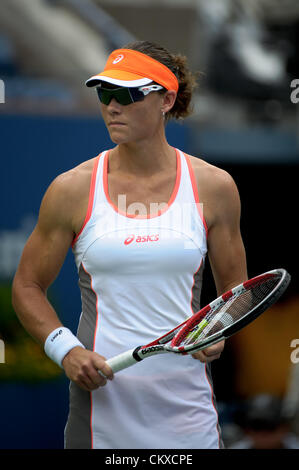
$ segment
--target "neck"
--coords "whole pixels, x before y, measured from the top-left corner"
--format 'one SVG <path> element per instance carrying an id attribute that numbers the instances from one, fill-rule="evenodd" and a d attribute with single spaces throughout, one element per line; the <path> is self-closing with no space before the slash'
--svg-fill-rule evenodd
<path id="1" fill-rule="evenodd" d="M 176 167 L 175 149 L 169 145 L 164 135 L 162 138 L 151 139 L 147 141 L 126 143 L 116 146 L 111 152 L 109 163 L 110 170 L 121 172 L 125 174 L 129 174 L 133 176 L 143 177 L 150 176 L 161 171 L 170 170 Z"/>

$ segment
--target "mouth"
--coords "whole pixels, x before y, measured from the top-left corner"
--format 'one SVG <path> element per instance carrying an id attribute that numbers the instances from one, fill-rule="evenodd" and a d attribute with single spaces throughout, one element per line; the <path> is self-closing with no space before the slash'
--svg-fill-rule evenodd
<path id="1" fill-rule="evenodd" d="M 111 122 L 107 125 L 111 127 L 118 126 L 123 126 L 126 124 L 119 122 Z"/>

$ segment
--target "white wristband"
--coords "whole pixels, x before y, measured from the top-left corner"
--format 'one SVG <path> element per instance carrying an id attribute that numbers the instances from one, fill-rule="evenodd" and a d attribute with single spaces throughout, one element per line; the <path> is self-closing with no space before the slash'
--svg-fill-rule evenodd
<path id="1" fill-rule="evenodd" d="M 85 348 L 75 335 L 66 327 L 58 327 L 50 333 L 45 342 L 44 347 L 45 352 L 50 359 L 51 359 L 62 368 L 62 361 L 68 352 L 75 347 L 78 346 Z"/>

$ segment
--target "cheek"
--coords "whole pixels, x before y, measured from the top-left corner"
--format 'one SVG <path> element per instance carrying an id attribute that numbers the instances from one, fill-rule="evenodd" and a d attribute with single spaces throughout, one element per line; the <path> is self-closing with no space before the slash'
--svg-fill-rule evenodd
<path id="1" fill-rule="evenodd" d="M 107 106 L 106 106 L 101 103 L 100 104 L 100 113 L 106 125 L 108 120 L 107 119 L 108 114 L 107 111 Z"/>
<path id="2" fill-rule="evenodd" d="M 135 116 L 134 123 L 139 129 L 144 129 L 144 131 L 150 132 L 150 130 L 155 130 L 157 127 L 160 121 L 161 116 L 160 115 L 156 107 L 144 107 L 143 109 L 139 109 Z"/>

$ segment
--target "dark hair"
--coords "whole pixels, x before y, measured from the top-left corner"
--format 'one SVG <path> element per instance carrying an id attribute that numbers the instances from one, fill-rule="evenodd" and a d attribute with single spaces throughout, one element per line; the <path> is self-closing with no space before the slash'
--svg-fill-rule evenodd
<path id="1" fill-rule="evenodd" d="M 124 46 L 124 48 L 138 51 L 147 55 L 160 62 L 170 69 L 178 79 L 179 87 L 176 100 L 171 110 L 165 116 L 167 120 L 171 118 L 178 119 L 188 117 L 193 111 L 191 101 L 193 91 L 196 86 L 196 77 L 189 69 L 186 57 L 180 54 L 175 55 L 170 53 L 166 48 L 150 41 L 138 41 Z"/>

